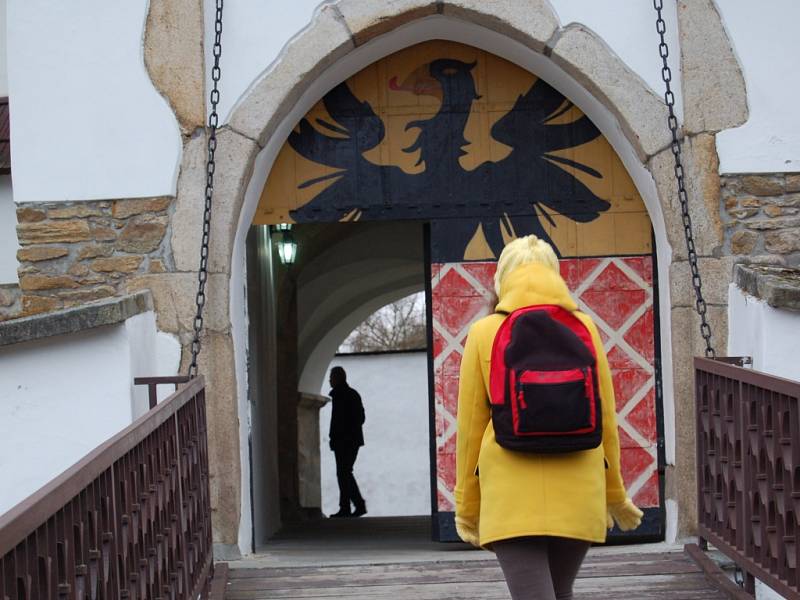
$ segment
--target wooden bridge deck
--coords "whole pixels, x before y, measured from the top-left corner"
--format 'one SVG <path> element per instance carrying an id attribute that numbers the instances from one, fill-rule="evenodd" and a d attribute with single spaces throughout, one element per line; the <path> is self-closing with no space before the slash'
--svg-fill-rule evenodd
<path id="1" fill-rule="evenodd" d="M 230 563 L 229 577 L 225 595 L 227 600 L 282 599 L 286 598 L 309 599 L 345 598 L 349 600 L 384 599 L 402 600 L 493 599 L 508 599 L 509 595 L 497 562 L 490 553 L 469 549 L 459 544 L 435 545 L 419 535 L 427 529 L 424 521 L 393 519 L 363 519 L 358 521 L 328 522 L 285 534 L 267 546 L 255 558 Z M 592 548 L 575 585 L 575 600 L 630 598 L 641 600 L 722 599 L 726 596 L 712 587 L 698 567 L 678 548 L 659 544 L 610 548 Z"/>

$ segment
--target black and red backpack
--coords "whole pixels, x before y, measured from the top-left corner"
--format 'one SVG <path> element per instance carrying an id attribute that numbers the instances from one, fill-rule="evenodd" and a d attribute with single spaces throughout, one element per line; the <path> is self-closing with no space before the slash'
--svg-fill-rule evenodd
<path id="1" fill-rule="evenodd" d="M 564 453 L 598 447 L 602 440 L 602 414 L 596 367 L 596 354 L 590 331 L 571 311 L 554 305 L 536 305 L 518 309 L 508 315 L 497 332 L 492 349 L 490 373 L 490 400 L 496 441 L 502 447 L 513 450 L 540 453 Z"/>

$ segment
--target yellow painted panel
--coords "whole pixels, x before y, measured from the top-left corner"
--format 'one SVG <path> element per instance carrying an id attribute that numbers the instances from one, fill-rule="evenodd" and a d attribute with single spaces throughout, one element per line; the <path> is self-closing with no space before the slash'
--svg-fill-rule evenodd
<path id="1" fill-rule="evenodd" d="M 466 177 L 478 168 L 491 171 L 494 164 L 514 159 L 515 149 L 493 137 L 492 129 L 538 81 L 536 76 L 503 59 L 467 45 L 439 40 L 434 40 L 404 49 L 365 68 L 345 82 L 358 101 L 367 101 L 383 124 L 385 135 L 381 142 L 363 153 L 363 158 L 372 165 L 394 165 L 410 176 L 423 176 L 429 166 L 420 161 L 421 150 L 409 153 L 403 150 L 418 141 L 422 128 L 408 126 L 410 122 L 432 120 L 439 111 L 445 96 L 444 77 L 440 83 L 429 71 L 430 63 L 443 57 L 472 65 L 469 71 L 477 96 L 469 105 L 469 115 L 460 121 L 464 131 L 452 131 L 453 149 L 461 137 L 466 140 L 458 163 Z M 589 222 L 580 222 L 541 206 L 541 192 L 531 189 L 531 219 L 537 220 L 565 256 L 582 256 L 647 253 L 652 250 L 650 222 L 642 200 L 621 161 L 605 138 L 600 137 L 574 147 L 546 152 L 534 160 L 551 163 L 546 169 L 558 169 L 585 185 L 595 196 L 609 202 L 610 208 Z M 291 220 L 289 213 L 307 203 L 346 174 L 330 166 L 314 162 L 296 153 L 287 143 L 279 152 L 261 195 L 254 222 L 265 224 Z M 316 132 L 334 140 L 348 138 L 353 132 L 346 133 L 327 127 L 347 128 L 332 117 L 320 100 L 305 117 Z M 530 115 L 542 119 L 533 131 L 545 131 L 547 126 L 568 125 L 584 116 L 579 109 L 565 100 L 547 116 L 534 111 Z M 475 233 L 464 249 L 465 259 L 488 258 L 491 253 L 482 227 L 476 221 Z M 525 163 L 500 172 L 527 174 Z M 347 219 L 360 219 L 361 211 L 357 207 L 346 214 Z M 509 182 L 504 187 L 514 190 L 522 182 Z M 525 218 L 514 214 L 513 218 L 521 227 Z M 511 223 L 498 215 L 497 223 Z M 586 170 L 598 171 L 600 177 L 594 176 Z M 499 229 L 506 236 L 506 227 Z"/>
<path id="2" fill-rule="evenodd" d="M 615 246 L 616 254 L 620 255 L 637 254 L 642 253 L 643 250 L 648 253 L 652 251 L 652 240 L 651 225 L 649 217 L 646 212 L 627 212 L 614 214 L 615 224 Z"/>
<path id="3" fill-rule="evenodd" d="M 578 240 L 579 232 L 579 227 L 576 222 L 562 215 L 554 214 L 550 214 L 555 225 L 546 224 L 545 229 L 559 250 L 562 256 L 567 257 L 580 255 Z"/>
<path id="4" fill-rule="evenodd" d="M 586 223 L 581 223 L 577 225 L 577 252 L 572 256 L 591 256 L 612 255 L 616 254 L 615 245 L 615 231 L 613 218 L 600 218 L 594 221 Z"/>

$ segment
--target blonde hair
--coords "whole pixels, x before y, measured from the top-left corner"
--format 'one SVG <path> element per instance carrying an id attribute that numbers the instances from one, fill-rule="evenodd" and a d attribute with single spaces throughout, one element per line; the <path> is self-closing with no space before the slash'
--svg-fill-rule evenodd
<path id="1" fill-rule="evenodd" d="M 517 267 L 526 264 L 537 263 L 548 267 L 556 273 L 560 272 L 558 259 L 551 245 L 532 234 L 510 241 L 504 248 L 499 258 L 494 280 L 495 291 L 499 298 L 502 283 L 505 277 Z"/>

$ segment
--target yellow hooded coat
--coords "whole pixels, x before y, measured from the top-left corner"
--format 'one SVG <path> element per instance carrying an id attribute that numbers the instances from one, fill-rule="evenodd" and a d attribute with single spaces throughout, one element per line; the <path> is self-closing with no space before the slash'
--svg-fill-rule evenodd
<path id="1" fill-rule="evenodd" d="M 550 268 L 540 264 L 526 264 L 516 268 L 503 279 L 497 310 L 509 313 L 523 307 L 540 304 L 557 305 L 574 313 L 590 330 L 595 346 L 602 410 L 603 443 L 595 449 L 561 454 L 531 454 L 504 449 L 496 443 L 489 404 L 489 378 L 492 343 L 505 315 L 494 313 L 471 325 L 461 364 L 457 420 L 456 519 L 478 532 L 480 545 L 485 547 L 495 541 L 516 537 L 545 535 L 571 538 L 595 542 L 605 542 L 607 505 L 624 502 L 626 494 L 620 471 L 620 457 L 612 379 L 605 352 L 596 327 L 588 316 L 578 311 L 564 280 Z"/>

